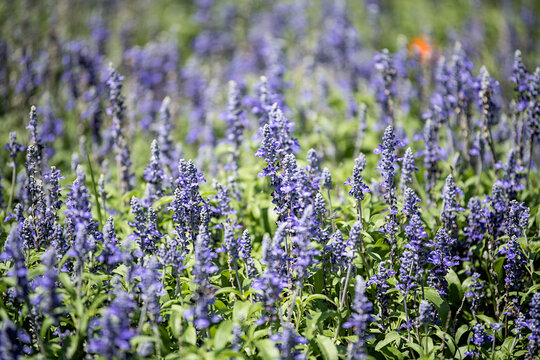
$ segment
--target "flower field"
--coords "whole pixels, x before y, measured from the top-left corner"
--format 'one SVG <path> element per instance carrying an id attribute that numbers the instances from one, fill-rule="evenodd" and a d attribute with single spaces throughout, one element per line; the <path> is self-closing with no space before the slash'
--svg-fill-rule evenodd
<path id="1" fill-rule="evenodd" d="M 5 146 L 0 154 L 0 359 L 359 359 L 539 359 L 540 352 L 540 72 L 540 4 L 532 0 L 494 2 L 474 0 L 250 1 L 246 0 L 142 1 L 24 0 L 0 3 L 0 139 Z"/>

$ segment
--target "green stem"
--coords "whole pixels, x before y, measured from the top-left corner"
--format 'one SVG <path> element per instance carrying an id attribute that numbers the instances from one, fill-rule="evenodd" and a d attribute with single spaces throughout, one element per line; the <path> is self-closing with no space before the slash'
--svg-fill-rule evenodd
<path id="1" fill-rule="evenodd" d="M 11 209 L 11 207 L 14 195 L 15 190 L 16 176 L 16 166 L 14 162 L 13 165 L 12 175 L 11 188 L 10 195 L 7 209 L 8 213 Z"/>
<path id="2" fill-rule="evenodd" d="M 368 263 L 368 259 L 370 259 L 366 257 L 366 251 L 364 243 L 362 241 L 361 246 L 361 255 L 362 259 L 366 272 L 368 279 L 371 277 L 370 272 L 371 265 Z"/>
<path id="3" fill-rule="evenodd" d="M 512 357 L 513 353 L 513 350 L 517 342 L 518 337 L 514 337 L 513 343 L 512 344 L 507 354 L 508 358 L 512 358 L 513 356 Z"/>
<path id="4" fill-rule="evenodd" d="M 531 134 L 530 142 L 530 146 L 529 159 L 527 177 L 527 185 L 531 184 L 530 183 L 530 173 L 533 160 L 534 139 L 534 138 L 533 134 L 532 136 Z"/>
<path id="5" fill-rule="evenodd" d="M 329 201 L 330 214 L 332 230 L 334 232 L 336 232 L 335 218 L 332 204 L 330 191 L 331 190 L 327 189 L 327 193 Z"/>
<path id="6" fill-rule="evenodd" d="M 45 345 L 42 338 L 41 337 L 41 327 L 39 327 L 37 322 L 36 319 L 31 316 L 31 320 L 34 324 L 34 327 L 36 331 L 36 336 L 38 343 L 38 345 L 40 352 L 44 359 L 48 359 L 48 358 Z M 29 312 L 32 307 L 29 298 L 25 295 L 25 302 Z"/>
<path id="7" fill-rule="evenodd" d="M 175 298 L 180 298 L 180 302 L 182 306 L 184 305 L 183 300 L 182 290 L 181 285 L 181 279 L 180 274 L 177 274 L 176 277 L 177 277 L 177 281 L 175 289 Z"/>
<path id="8" fill-rule="evenodd" d="M 281 304 L 279 303 L 277 303 L 278 309 L 278 314 L 280 321 L 281 324 L 284 329 L 285 323 L 283 317 L 283 313 L 282 311 Z"/>
<path id="9" fill-rule="evenodd" d="M 144 324 L 146 316 L 147 308 L 146 303 L 144 303 L 142 309 L 141 308 L 141 313 L 138 325 L 138 333 L 140 333 L 142 332 L 142 328 Z"/>
<path id="10" fill-rule="evenodd" d="M 77 296 L 80 300 L 81 297 L 83 276 L 83 264 L 80 264 L 79 267 L 79 275 L 77 289 Z"/>
<path id="11" fill-rule="evenodd" d="M 407 324 L 405 325 L 407 326 L 408 340 L 407 340 L 410 344 L 411 340 L 411 338 L 409 324 L 410 318 L 409 320 L 409 315 L 407 303 L 407 294 L 404 295 L 404 312 L 405 310 Z"/>
<path id="12" fill-rule="evenodd" d="M 297 286 L 293 295 L 293 297 L 290 305 L 288 310 L 287 321 L 289 323 L 292 316 L 292 312 L 293 313 L 296 300 L 297 297 L 302 285 L 300 281 L 297 285 Z"/>
<path id="13" fill-rule="evenodd" d="M 101 209 L 97 187 L 91 162 L 89 153 L 90 152 L 86 151 L 87 155 L 87 160 L 89 168 L 90 175 L 92 183 L 92 187 L 96 203 L 98 219 L 101 227 L 103 225 L 103 221 L 102 216 Z"/>
<path id="14" fill-rule="evenodd" d="M 238 272 L 238 266 L 235 262 L 234 267 L 235 275 L 238 287 L 241 294 L 243 295 L 243 290 L 242 286 Z"/>
<path id="15" fill-rule="evenodd" d="M 491 355 L 491 360 L 494 360 L 495 352 L 496 335 L 496 332 L 494 332 L 493 341 L 492 340 Z"/>
<path id="16" fill-rule="evenodd" d="M 531 250 L 530 242 L 526 233 L 526 229 L 524 229 L 524 232 L 523 232 L 527 246 L 528 252 L 528 261 L 530 265 L 531 281 L 532 279 L 533 286 L 536 285 L 536 282 L 534 274 L 535 271 L 534 266 L 534 258 L 533 260 L 532 257 L 533 253 Z"/>
<path id="17" fill-rule="evenodd" d="M 428 323 L 424 324 L 424 328 L 425 334 L 424 333 L 425 341 L 425 346 L 424 353 L 425 351 L 425 356 L 427 356 L 428 348 Z"/>
<path id="18" fill-rule="evenodd" d="M 341 311 L 338 311 L 338 322 L 336 328 L 335 327 L 335 332 L 333 340 L 335 341 L 337 339 L 341 325 L 342 320 L 341 315 Z"/>
<path id="19" fill-rule="evenodd" d="M 352 266 L 352 264 L 349 264 L 344 284 L 341 295 L 340 300 L 339 306 L 339 310 L 340 312 L 343 308 L 345 298 L 348 286 L 349 280 L 350 282 L 350 277 Z"/>
<path id="20" fill-rule="evenodd" d="M 159 329 L 158 325 L 155 322 L 153 325 L 153 329 L 156 345 L 155 344 L 157 360 L 158 359 L 161 359 L 161 345 Z"/>

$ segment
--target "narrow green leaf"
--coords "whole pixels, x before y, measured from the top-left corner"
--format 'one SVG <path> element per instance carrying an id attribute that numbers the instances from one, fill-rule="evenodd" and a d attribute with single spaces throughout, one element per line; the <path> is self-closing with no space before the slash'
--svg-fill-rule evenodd
<path id="1" fill-rule="evenodd" d="M 259 351 L 259 354 L 263 360 L 274 360 L 279 357 L 279 353 L 276 347 L 274 342 L 268 339 L 263 339 L 265 340 L 259 340 L 254 343 Z"/>
<path id="2" fill-rule="evenodd" d="M 224 349 L 226 345 L 232 338 L 232 332 L 233 322 L 230 320 L 225 320 L 220 323 L 214 337 L 214 349 L 219 350 Z"/>
<path id="3" fill-rule="evenodd" d="M 338 358 L 338 354 L 337 349 L 335 345 L 331 339 L 327 337 L 322 335 L 317 335 L 316 340 L 317 344 L 325 360 L 337 360 Z"/>
<path id="4" fill-rule="evenodd" d="M 378 351 L 388 345 L 400 338 L 400 334 L 395 331 L 392 331 L 388 333 L 382 341 L 378 342 L 375 348 L 376 351 Z"/>

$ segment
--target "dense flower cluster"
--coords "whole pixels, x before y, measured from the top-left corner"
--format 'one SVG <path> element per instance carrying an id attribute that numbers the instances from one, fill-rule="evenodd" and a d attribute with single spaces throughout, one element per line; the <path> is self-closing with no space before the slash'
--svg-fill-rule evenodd
<path id="1" fill-rule="evenodd" d="M 0 5 L 5 31 L 0 34 L 0 119 L 5 126 L 0 177 L 0 359 L 97 358 L 112 359 L 291 359 L 513 358 L 538 359 L 540 345 L 539 245 L 540 69 L 528 72 L 538 59 L 538 16 L 531 2 L 465 1 L 459 12 L 448 1 L 395 4 L 391 1 L 274 1 L 266 2 L 198 0 L 189 5 L 173 1 L 133 1 L 132 7 L 117 1 L 77 2 L 77 12 L 50 0 L 37 2 L 13 1 Z M 429 29 L 436 35 L 402 36 Z M 422 22 L 408 23 L 409 15 L 422 16 Z"/>

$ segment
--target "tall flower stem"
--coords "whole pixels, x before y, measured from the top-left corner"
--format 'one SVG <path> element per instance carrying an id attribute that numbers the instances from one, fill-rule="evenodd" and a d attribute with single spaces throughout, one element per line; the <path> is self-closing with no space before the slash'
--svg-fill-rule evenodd
<path id="1" fill-rule="evenodd" d="M 368 278 L 371 277 L 370 272 L 370 265 L 368 262 L 369 257 L 366 257 L 366 251 L 365 246 L 362 242 L 361 249 L 361 255 L 362 259 L 365 269 L 366 273 Z"/>
<path id="2" fill-rule="evenodd" d="M 339 307 L 339 311 L 341 311 L 343 308 L 344 303 L 347 290 L 349 281 L 350 281 L 350 277 L 352 268 L 352 263 L 350 263 L 348 267 L 346 276 L 340 299 Z"/>
<path id="3" fill-rule="evenodd" d="M 335 329 L 335 332 L 333 340 L 335 341 L 337 338 L 341 327 L 342 319 L 341 315 L 341 311 L 342 310 L 338 311 L 338 321 L 337 325 Z"/>
<path id="4" fill-rule="evenodd" d="M 408 291 L 404 296 L 404 312 L 405 310 L 407 324 L 405 325 L 407 326 L 408 340 L 409 344 L 411 342 L 411 338 L 409 324 L 410 320 L 409 315 L 407 303 L 407 299 Z"/>
<path id="5" fill-rule="evenodd" d="M 285 322 L 284 321 L 282 307 L 281 309 L 281 305 L 278 301 L 276 304 L 278 308 L 278 314 L 280 321 L 280 322 L 283 328 L 285 326 Z"/>
<path id="6" fill-rule="evenodd" d="M 334 233 L 336 230 L 335 219 L 334 212 L 332 204 L 330 189 L 327 189 L 327 193 L 329 202 L 330 214 L 332 230 Z"/>
<path id="7" fill-rule="evenodd" d="M 90 175 L 92 183 L 92 187 L 94 194 L 96 205 L 98 218 L 100 226 L 102 226 L 103 222 L 101 210 L 100 201 L 99 202 L 100 197 L 98 194 L 97 186 L 97 182 L 95 180 L 92 164 L 89 153 L 90 152 L 86 151 L 87 155 L 87 160 L 89 168 Z"/>
<path id="8" fill-rule="evenodd" d="M 242 286 L 238 272 L 238 266 L 235 262 L 234 267 L 235 275 L 238 287 L 241 294 L 243 295 L 243 290 Z"/>
<path id="9" fill-rule="evenodd" d="M 10 195 L 8 203 L 7 209 L 8 213 L 11 209 L 11 207 L 15 191 L 16 175 L 16 167 L 14 163 L 13 166 L 12 175 L 11 186 Z"/>
<path id="10" fill-rule="evenodd" d="M 496 336 L 496 332 L 494 332 L 492 344 L 491 351 L 491 360 L 494 360 L 495 356 L 495 350 Z"/>
<path id="11" fill-rule="evenodd" d="M 295 303 L 302 285 L 300 281 L 297 285 L 295 290 L 293 296 L 291 303 L 289 306 L 287 317 L 287 322 L 290 322 L 291 317 L 294 310 Z"/>
<path id="12" fill-rule="evenodd" d="M 36 331 L 36 336 L 38 343 L 38 345 L 40 352 L 44 359 L 48 359 L 48 358 L 45 345 L 42 338 L 41 337 L 41 331 Z M 25 302 L 29 312 L 32 307 L 30 301 L 28 297 L 29 296 L 25 296 Z M 32 321 L 34 324 L 35 329 L 40 329 L 35 318 L 32 318 Z"/>
<path id="13" fill-rule="evenodd" d="M 535 136 L 531 135 L 530 142 L 530 148 L 528 165 L 527 178 L 527 187 L 530 183 L 530 173 L 532 165 L 533 160 L 534 148 L 534 137 Z"/>
<path id="14" fill-rule="evenodd" d="M 175 289 L 175 296 L 176 298 L 180 298 L 180 302 L 182 306 L 184 305 L 183 300 L 182 290 L 181 283 L 181 277 L 179 272 L 176 277 L 177 277 L 177 281 Z"/>
<path id="15" fill-rule="evenodd" d="M 513 351 L 518 339 L 518 337 L 514 337 L 513 343 L 512 344 L 507 354 L 508 358 L 513 358 Z"/>
<path id="16" fill-rule="evenodd" d="M 531 278 L 533 286 L 536 285 L 535 276 L 534 277 L 535 270 L 534 265 L 534 261 L 535 260 L 531 261 L 533 253 L 531 249 L 531 246 L 527 235 L 525 230 L 524 229 L 523 235 L 525 238 L 525 243 L 527 244 L 528 252 L 528 261 L 530 265 L 530 268 Z"/>
<path id="17" fill-rule="evenodd" d="M 138 325 L 138 332 L 140 333 L 144 324 L 146 316 L 147 310 L 147 306 L 145 302 L 142 307 L 141 312 Z"/>
<path id="18" fill-rule="evenodd" d="M 81 264 L 80 266 L 79 264 L 79 269 L 77 290 L 77 298 L 80 299 L 81 297 L 82 288 L 83 274 L 83 264 Z"/>
<path id="19" fill-rule="evenodd" d="M 424 351 L 427 355 L 428 347 L 428 324 L 426 324 L 428 323 L 424 324 L 424 329 L 425 335 L 424 333 L 425 341 L 425 349 Z"/>
<path id="20" fill-rule="evenodd" d="M 157 323 L 154 323 L 153 326 L 153 331 L 155 339 L 156 358 L 159 359 L 161 359 L 161 351 L 160 336 L 159 327 Z"/>

